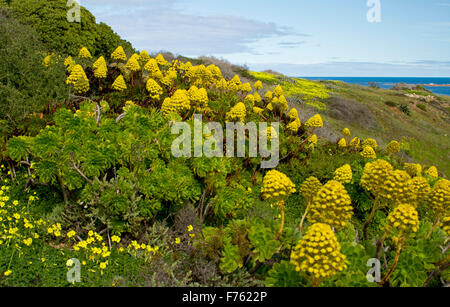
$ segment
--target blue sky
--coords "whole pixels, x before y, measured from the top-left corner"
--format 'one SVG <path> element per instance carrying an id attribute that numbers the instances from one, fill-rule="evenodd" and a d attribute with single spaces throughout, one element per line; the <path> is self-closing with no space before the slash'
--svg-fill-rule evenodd
<path id="1" fill-rule="evenodd" d="M 381 0 L 381 23 L 368 23 L 366 16 L 370 9 L 365 0 L 281 0 L 275 1 L 257 0 L 223 0 L 81 0 L 81 4 L 87 8 L 100 20 L 110 25 L 114 30 L 140 50 L 144 49 L 150 52 L 165 50 L 188 56 L 210 55 L 226 59 L 233 63 L 246 65 L 253 70 L 273 69 L 292 76 L 423 76 L 450 77 L 450 0 Z"/>

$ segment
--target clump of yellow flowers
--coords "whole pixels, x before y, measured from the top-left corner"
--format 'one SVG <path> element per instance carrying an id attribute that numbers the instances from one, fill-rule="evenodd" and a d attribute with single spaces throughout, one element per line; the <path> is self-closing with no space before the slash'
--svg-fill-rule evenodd
<path id="1" fill-rule="evenodd" d="M 237 121 L 245 122 L 246 114 L 246 108 L 244 103 L 240 102 L 233 107 L 231 109 L 226 115 L 226 120 L 229 121 L 234 121 L 239 120 Z"/>
<path id="2" fill-rule="evenodd" d="M 296 191 L 295 186 L 291 180 L 284 174 L 278 171 L 274 170 L 268 171 L 263 180 L 263 187 L 261 191 L 264 199 L 277 199 L 288 196 Z"/>
<path id="3" fill-rule="evenodd" d="M 261 192 L 263 199 L 268 200 L 273 200 L 277 201 L 281 211 L 281 223 L 280 228 L 274 240 L 278 240 L 281 236 L 284 226 L 285 219 L 284 204 L 285 199 L 291 194 L 297 192 L 294 183 L 284 174 L 278 171 L 274 170 L 269 170 L 263 179 L 263 186 Z"/>
<path id="4" fill-rule="evenodd" d="M 436 167 L 435 166 L 431 166 L 426 172 L 426 174 L 427 174 L 432 177 L 437 178 L 438 178 L 439 174 L 438 176 L 438 171 Z"/>
<path id="5" fill-rule="evenodd" d="M 111 58 L 116 60 L 127 61 L 127 57 L 124 50 L 122 46 L 118 46 L 113 52 L 111 55 Z"/>
<path id="6" fill-rule="evenodd" d="M 128 69 L 132 72 L 137 71 L 139 71 L 141 69 L 138 61 L 139 56 L 137 54 L 133 54 L 128 61 L 125 66 Z"/>
<path id="7" fill-rule="evenodd" d="M 317 128 L 322 128 L 323 126 L 323 122 L 321 116 L 318 114 L 315 115 L 306 121 L 305 125 L 306 127 Z"/>
<path id="8" fill-rule="evenodd" d="M 406 171 L 411 177 L 420 176 L 421 176 L 422 172 L 422 167 L 420 164 L 412 163 L 406 163 L 405 162 L 404 167 Z"/>
<path id="9" fill-rule="evenodd" d="M 342 135 L 345 137 L 350 137 L 351 135 L 351 133 L 349 129 L 348 128 L 344 128 L 342 132 Z"/>
<path id="10" fill-rule="evenodd" d="M 343 184 L 348 183 L 350 183 L 352 180 L 352 176 L 353 176 L 351 167 L 349 164 L 345 164 L 345 165 L 337 169 L 334 173 L 333 181 L 334 180 L 335 180 Z"/>
<path id="11" fill-rule="evenodd" d="M 82 47 L 79 52 L 78 57 L 83 59 L 87 59 L 92 58 L 92 56 L 89 51 L 86 47 Z"/>
<path id="12" fill-rule="evenodd" d="M 400 204 L 394 208 L 394 209 L 389 215 L 387 219 L 386 232 L 387 230 L 388 235 L 392 235 L 396 234 L 405 235 L 409 233 L 416 233 L 419 228 L 419 219 L 418 214 L 415 208 L 408 204 Z"/>
<path id="13" fill-rule="evenodd" d="M 443 231 L 448 235 L 446 236 L 450 236 L 450 214 L 447 214 L 449 215 L 443 217 L 441 223 L 441 227 Z"/>
<path id="14" fill-rule="evenodd" d="M 355 149 L 359 149 L 360 148 L 361 140 L 357 137 L 355 137 L 350 141 L 349 146 L 355 148 Z"/>
<path id="15" fill-rule="evenodd" d="M 397 141 L 393 140 L 386 146 L 386 150 L 390 153 L 388 154 L 394 154 L 400 152 L 401 148 L 400 143 Z"/>
<path id="16" fill-rule="evenodd" d="M 123 91 L 127 89 L 127 87 L 123 76 L 121 75 L 119 75 L 115 80 L 112 85 L 112 89 L 119 91 Z"/>
<path id="17" fill-rule="evenodd" d="M 301 272 L 309 276 L 312 280 L 312 286 L 318 286 L 322 280 L 331 277 L 347 268 L 345 255 L 341 253 L 341 247 L 334 233 L 329 225 L 320 223 L 316 223 L 309 227 L 307 232 L 300 240 L 291 254 L 291 262 L 295 267 L 296 271 Z"/>
<path id="18" fill-rule="evenodd" d="M 347 143 L 345 139 L 346 138 L 341 138 L 338 143 L 338 145 L 340 148 L 344 148 L 347 147 Z"/>
<path id="19" fill-rule="evenodd" d="M 74 91 L 77 93 L 84 93 L 88 91 L 89 89 L 89 81 L 86 75 L 82 66 L 77 64 L 73 67 L 71 72 L 66 81 L 66 84 L 72 84 L 74 87 Z"/>
<path id="20" fill-rule="evenodd" d="M 321 182 L 320 182 L 316 177 L 312 176 L 308 178 L 300 185 L 299 190 L 299 191 L 303 196 L 303 197 L 309 201 L 312 201 L 313 199 L 321 188 L 322 186 Z"/>
<path id="21" fill-rule="evenodd" d="M 411 203 L 416 205 L 418 203 L 416 202 L 421 202 L 426 201 L 428 197 L 430 192 L 431 192 L 431 188 L 428 181 L 423 177 L 419 176 L 416 176 L 409 181 L 408 186 L 410 190 L 413 194 L 411 199 Z"/>
<path id="22" fill-rule="evenodd" d="M 442 216 L 450 210 L 450 181 L 446 179 L 440 179 L 433 187 L 429 195 L 428 201 L 437 214 Z"/>
<path id="23" fill-rule="evenodd" d="M 360 183 L 363 188 L 365 188 L 368 192 L 372 192 L 374 195 L 378 195 L 381 189 L 382 185 L 393 169 L 392 165 L 388 162 L 382 159 L 379 159 L 375 161 L 366 164 L 364 168 L 363 174 Z"/>
<path id="24" fill-rule="evenodd" d="M 362 150 L 361 155 L 362 156 L 367 159 L 375 159 L 377 157 L 376 154 L 375 150 L 370 146 L 369 145 L 365 145 L 363 148 L 363 152 Z"/>
<path id="25" fill-rule="evenodd" d="M 97 78 L 106 78 L 107 76 L 107 67 L 106 62 L 103 56 L 101 56 L 95 61 L 93 65 L 94 71 L 94 76 Z"/>
<path id="26" fill-rule="evenodd" d="M 175 92 L 173 96 L 169 98 L 169 97 L 165 99 L 162 105 L 161 110 L 164 115 L 167 115 L 171 113 L 177 113 L 181 115 L 183 112 L 190 109 L 190 102 L 186 90 L 180 90 L 180 89 Z"/>
<path id="27" fill-rule="evenodd" d="M 312 223 L 324 223 L 329 225 L 338 229 L 345 227 L 353 214 L 353 208 L 351 205 L 351 200 L 344 186 L 340 182 L 333 180 L 329 181 L 322 187 L 314 198 L 311 207 L 311 211 L 307 219 Z"/>
<path id="28" fill-rule="evenodd" d="M 410 195 L 411 189 L 410 191 L 409 181 L 411 178 L 407 172 L 402 170 L 394 170 L 389 173 L 385 180 L 383 184 L 380 192 L 380 196 L 388 200 L 392 201 L 393 204 L 404 203 L 410 201 Z"/>
<path id="29" fill-rule="evenodd" d="M 187 92 L 192 108 L 193 106 L 196 110 L 201 111 L 208 107 L 208 94 L 205 88 L 200 88 L 200 89 L 195 86 L 192 86 Z"/>
<path id="30" fill-rule="evenodd" d="M 163 94 L 163 90 L 162 88 L 154 79 L 150 78 L 147 80 L 146 87 L 146 88 L 149 93 L 151 98 L 157 100 L 159 100 L 161 95 Z"/>
<path id="31" fill-rule="evenodd" d="M 376 140 L 371 138 L 369 138 L 365 140 L 362 144 L 363 148 L 365 147 L 363 146 L 369 146 L 373 149 L 376 150 L 378 149 L 378 145 Z"/>

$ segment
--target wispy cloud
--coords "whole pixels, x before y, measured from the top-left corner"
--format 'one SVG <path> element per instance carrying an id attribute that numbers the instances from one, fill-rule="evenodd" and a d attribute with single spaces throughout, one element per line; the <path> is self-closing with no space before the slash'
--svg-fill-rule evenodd
<path id="1" fill-rule="evenodd" d="M 281 26 L 274 23 L 269 23 L 233 16 L 216 15 L 212 16 L 198 16 L 184 13 L 172 7 L 176 0 L 157 1 L 153 0 L 139 0 L 121 1 L 93 0 L 86 6 L 93 10 L 100 20 L 109 24 L 121 35 L 131 42 L 139 49 L 145 49 L 150 51 L 167 50 L 175 53 L 194 56 L 212 54 L 248 53 L 253 54 L 259 53 L 251 44 L 265 38 L 276 37 L 282 38 L 286 36 L 308 36 L 297 32 L 290 28 Z M 279 44 L 285 47 L 292 46 L 291 43 Z"/>

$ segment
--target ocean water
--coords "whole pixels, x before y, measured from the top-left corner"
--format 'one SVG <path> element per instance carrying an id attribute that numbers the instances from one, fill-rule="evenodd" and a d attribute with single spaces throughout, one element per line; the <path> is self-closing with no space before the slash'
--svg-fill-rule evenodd
<path id="1" fill-rule="evenodd" d="M 300 77 L 302 78 L 312 80 L 334 80 L 341 81 L 352 84 L 357 84 L 365 86 L 369 86 L 369 82 L 374 82 L 380 87 L 384 89 L 388 89 L 392 88 L 395 84 L 403 82 L 407 84 L 420 84 L 424 85 L 427 84 L 446 85 L 450 85 L 450 78 L 440 78 L 400 77 Z M 444 87 L 446 86 L 423 86 L 437 95 L 450 95 L 450 86 Z"/>

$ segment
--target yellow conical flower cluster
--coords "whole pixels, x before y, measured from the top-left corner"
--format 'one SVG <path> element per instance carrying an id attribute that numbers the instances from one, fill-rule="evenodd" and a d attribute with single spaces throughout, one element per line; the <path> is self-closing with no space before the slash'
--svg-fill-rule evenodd
<path id="1" fill-rule="evenodd" d="M 257 107 L 253 107 L 253 112 L 261 116 L 263 116 L 264 109 Z"/>
<path id="2" fill-rule="evenodd" d="M 351 166 L 348 164 L 345 165 L 337 169 L 334 173 L 333 181 L 334 180 L 335 180 L 343 184 L 352 182 L 351 181 L 353 176 Z"/>
<path id="3" fill-rule="evenodd" d="M 383 184 L 390 173 L 393 169 L 392 165 L 388 162 L 382 159 L 380 159 L 370 163 L 368 163 L 365 165 L 362 177 L 360 183 L 363 188 L 365 188 L 368 192 L 372 192 L 374 195 L 378 195 L 380 191 Z"/>
<path id="4" fill-rule="evenodd" d="M 252 94 L 249 94 L 244 98 L 244 102 L 247 103 L 251 104 L 252 106 L 255 102 L 255 98 Z"/>
<path id="5" fill-rule="evenodd" d="M 362 147 L 366 146 L 370 146 L 372 149 L 376 150 L 378 149 L 378 145 L 376 140 L 371 138 L 367 139 L 362 143 Z"/>
<path id="6" fill-rule="evenodd" d="M 284 95 L 281 95 L 278 99 L 278 103 L 280 106 L 280 110 L 283 112 L 287 111 L 289 108 L 289 106 L 286 99 Z"/>
<path id="7" fill-rule="evenodd" d="M 331 180 L 322 187 L 314 198 L 311 206 L 311 210 L 308 219 L 311 223 L 324 223 L 336 228 L 336 229 L 340 229 L 346 226 L 353 214 L 353 208 L 351 205 L 351 200 L 344 186 L 339 181 Z"/>
<path id="8" fill-rule="evenodd" d="M 79 52 L 78 57 L 80 58 L 87 59 L 92 58 L 92 56 L 88 49 L 86 47 L 82 47 Z"/>
<path id="9" fill-rule="evenodd" d="M 273 139 L 277 139 L 278 137 L 278 135 L 275 129 L 271 126 L 269 127 L 267 127 L 267 141 L 271 141 Z"/>
<path id="10" fill-rule="evenodd" d="M 382 184 L 382 187 L 380 192 L 380 196 L 386 199 L 391 201 L 395 205 L 401 203 L 406 203 L 411 200 L 411 192 L 409 184 L 409 181 L 411 178 L 407 172 L 402 170 L 395 170 L 391 171 Z"/>
<path id="11" fill-rule="evenodd" d="M 281 86 L 279 85 L 277 85 L 273 91 L 273 95 L 276 96 L 280 97 L 281 96 L 283 95 L 283 90 Z"/>
<path id="12" fill-rule="evenodd" d="M 273 97 L 273 92 L 271 91 L 267 91 L 264 96 L 265 100 L 270 101 L 272 101 Z"/>
<path id="13" fill-rule="evenodd" d="M 89 81 L 81 65 L 75 65 L 72 69 L 71 73 L 67 79 L 66 82 L 68 84 L 73 84 L 75 93 L 84 93 L 88 91 L 89 89 Z"/>
<path id="14" fill-rule="evenodd" d="M 421 202 L 426 201 L 428 197 L 431 190 L 431 188 L 427 180 L 424 178 L 420 176 L 416 176 L 409 181 L 408 185 L 409 189 L 416 196 L 412 196 L 411 201 L 412 202 Z"/>
<path id="15" fill-rule="evenodd" d="M 307 145 L 306 148 L 315 149 L 313 148 L 317 145 L 318 141 L 318 138 L 316 134 L 315 134 L 313 135 L 312 135 L 308 137 L 306 143 L 307 141 Z"/>
<path id="16" fill-rule="evenodd" d="M 262 89 L 263 87 L 263 85 L 261 81 L 259 80 L 255 82 L 253 87 L 254 87 L 256 91 L 257 89 L 257 91 Z"/>
<path id="17" fill-rule="evenodd" d="M 422 172 L 422 167 L 420 164 L 410 163 L 406 163 L 405 162 L 404 167 L 406 171 L 411 177 L 420 176 L 421 176 Z"/>
<path id="18" fill-rule="evenodd" d="M 132 72 L 137 71 L 139 71 L 141 68 L 138 61 L 139 57 L 139 55 L 135 54 L 133 54 L 128 61 L 125 66 L 128 69 Z"/>
<path id="19" fill-rule="evenodd" d="M 124 50 L 122 46 L 118 46 L 113 52 L 111 55 L 111 58 L 116 60 L 127 61 L 127 57 Z"/>
<path id="20" fill-rule="evenodd" d="M 300 185 L 299 190 L 299 191 L 303 196 L 303 197 L 309 201 L 313 200 L 313 199 L 317 194 L 322 187 L 321 183 L 316 177 L 312 176 L 308 178 Z"/>
<path id="21" fill-rule="evenodd" d="M 158 65 L 162 66 L 166 66 L 170 63 L 167 62 L 162 54 L 158 54 L 155 58 L 155 59 L 158 64 Z"/>
<path id="22" fill-rule="evenodd" d="M 195 86 L 191 86 L 191 87 L 187 93 L 192 107 L 194 107 L 196 110 L 201 111 L 208 107 L 208 100 L 209 102 L 207 90 L 203 88 L 200 88 L 200 89 Z"/>
<path id="23" fill-rule="evenodd" d="M 115 80 L 112 85 L 112 89 L 120 91 L 127 89 L 127 87 L 123 76 L 121 75 L 119 75 Z"/>
<path id="24" fill-rule="evenodd" d="M 359 149 L 360 148 L 361 140 L 357 137 L 355 137 L 350 141 L 349 146 L 355 148 L 355 149 Z"/>
<path id="25" fill-rule="evenodd" d="M 245 122 L 246 114 L 246 108 L 244 103 L 240 102 L 233 107 L 231 109 L 226 115 L 226 120 L 229 121 L 237 121 Z"/>
<path id="26" fill-rule="evenodd" d="M 51 59 L 51 55 L 47 55 L 43 60 L 43 64 L 46 68 L 47 67 L 50 65 Z"/>
<path id="27" fill-rule="evenodd" d="M 446 179 L 440 179 L 433 187 L 430 192 L 428 200 L 431 204 L 432 207 L 438 215 L 443 215 L 449 212 L 450 208 L 450 181 Z"/>
<path id="28" fill-rule="evenodd" d="M 76 64 L 72 57 L 70 56 L 69 56 L 65 59 L 64 64 L 66 67 L 68 72 L 71 72 L 73 68 Z"/>
<path id="29" fill-rule="evenodd" d="M 321 117 L 318 113 L 311 118 L 306 121 L 305 126 L 307 127 L 318 128 L 322 128 L 323 126 L 323 122 Z"/>
<path id="30" fill-rule="evenodd" d="M 107 76 L 107 67 L 106 62 L 103 56 L 101 56 L 95 61 L 93 65 L 94 71 L 94 76 L 97 78 L 106 78 Z"/>
<path id="31" fill-rule="evenodd" d="M 450 213 L 447 213 L 447 215 L 443 217 L 441 222 L 440 226 L 442 229 L 447 235 L 448 236 L 450 236 Z"/>
<path id="32" fill-rule="evenodd" d="M 163 90 L 162 88 L 154 79 L 150 78 L 147 80 L 146 87 L 146 88 L 149 93 L 151 98 L 157 100 L 159 100 L 161 95 L 163 94 Z"/>
<path id="33" fill-rule="evenodd" d="M 404 235 L 411 233 L 416 233 L 419 228 L 419 219 L 418 214 L 415 208 L 408 204 L 400 204 L 394 208 L 394 209 L 389 215 L 387 219 L 386 231 L 390 235 L 392 235 L 400 233 Z"/>
<path id="34" fill-rule="evenodd" d="M 401 148 L 400 143 L 394 140 L 393 139 L 386 147 L 387 151 L 391 154 L 394 154 L 400 152 Z"/>
<path id="35" fill-rule="evenodd" d="M 163 75 L 160 69 L 156 60 L 155 59 L 151 59 L 145 64 L 144 69 L 149 72 L 149 77 L 158 80 L 163 78 Z"/>
<path id="36" fill-rule="evenodd" d="M 345 139 L 346 138 L 341 138 L 338 143 L 338 145 L 340 148 L 344 148 L 347 147 L 347 143 Z"/>
<path id="37" fill-rule="evenodd" d="M 223 77 L 222 78 L 222 73 L 219 67 L 215 65 L 212 64 L 205 68 L 209 71 L 213 79 L 217 81 L 221 80 Z"/>
<path id="38" fill-rule="evenodd" d="M 174 85 L 174 84 L 178 77 L 176 71 L 173 67 L 172 67 L 168 69 L 164 76 L 161 80 L 161 83 L 167 87 L 168 88 L 169 88 Z"/>
<path id="39" fill-rule="evenodd" d="M 287 125 L 286 128 L 288 130 L 294 132 L 292 133 L 297 133 L 300 127 L 299 126 L 297 121 L 293 121 Z"/>
<path id="40" fill-rule="evenodd" d="M 350 137 L 351 135 L 351 133 L 349 129 L 348 128 L 344 128 L 342 132 L 342 135 L 345 137 Z"/>
<path id="41" fill-rule="evenodd" d="M 435 166 L 431 166 L 426 172 L 426 174 L 427 174 L 432 177 L 437 178 L 439 177 L 438 171 L 436 167 Z"/>
<path id="42" fill-rule="evenodd" d="M 166 115 L 170 113 L 177 113 L 181 115 L 183 112 L 189 110 L 191 106 L 190 107 L 190 102 L 186 90 L 177 90 L 172 97 L 168 98 L 165 99 L 162 105 L 161 110 L 164 115 Z"/>
<path id="43" fill-rule="evenodd" d="M 307 232 L 300 240 L 291 254 L 291 262 L 295 267 L 296 271 L 312 276 L 316 281 L 322 279 L 330 277 L 347 268 L 345 255 L 341 253 L 341 247 L 337 239 L 330 226 L 326 224 L 318 223 L 309 227 Z"/>
<path id="44" fill-rule="evenodd" d="M 263 179 L 263 187 L 261 191 L 264 200 L 271 199 L 280 199 L 284 197 L 288 197 L 291 194 L 296 192 L 295 186 L 291 180 L 284 174 L 278 171 L 274 170 L 269 170 Z"/>
<path id="45" fill-rule="evenodd" d="M 252 89 L 250 83 L 246 82 L 248 83 L 241 84 L 239 89 L 241 92 L 248 93 L 252 92 Z"/>
<path id="46" fill-rule="evenodd" d="M 150 57 L 147 51 L 146 50 L 142 50 L 139 55 L 139 56 L 138 60 L 140 65 L 143 66 L 150 60 Z"/>
<path id="47" fill-rule="evenodd" d="M 362 156 L 367 159 L 375 159 L 376 157 L 376 153 L 374 149 L 370 146 L 367 145 L 363 147 L 363 151 L 361 152 L 361 156 Z"/>
<path id="48" fill-rule="evenodd" d="M 259 103 L 263 100 L 262 99 L 259 93 L 258 92 L 254 92 L 253 94 L 255 102 L 255 103 Z"/>

